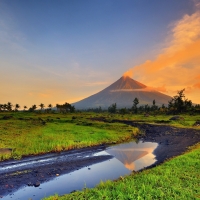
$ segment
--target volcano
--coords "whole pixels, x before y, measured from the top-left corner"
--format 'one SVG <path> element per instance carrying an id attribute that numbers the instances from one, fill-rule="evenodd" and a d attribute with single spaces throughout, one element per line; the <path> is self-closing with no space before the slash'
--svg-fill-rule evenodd
<path id="1" fill-rule="evenodd" d="M 79 109 L 98 108 L 100 105 L 102 109 L 107 109 L 111 104 L 115 103 L 117 104 L 117 108 L 131 108 L 133 105 L 133 100 L 137 97 L 139 100 L 139 106 L 141 105 L 145 105 L 147 104 L 152 105 L 153 100 L 155 99 L 156 103 L 156 105 L 160 106 L 163 104 L 167 105 L 169 100 L 171 100 L 171 97 L 152 89 L 141 83 L 127 76 L 122 76 L 121 78 L 106 88 L 101 91 L 82 100 L 72 104 L 73 105 L 74 105 L 76 109 Z"/>

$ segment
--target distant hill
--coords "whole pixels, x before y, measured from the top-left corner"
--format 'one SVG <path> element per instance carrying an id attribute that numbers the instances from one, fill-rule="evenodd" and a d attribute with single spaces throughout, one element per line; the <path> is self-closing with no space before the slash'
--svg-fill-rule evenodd
<path id="1" fill-rule="evenodd" d="M 74 105 L 76 109 L 81 109 L 96 108 L 100 106 L 104 109 L 107 109 L 111 104 L 115 103 L 117 104 L 117 108 L 131 108 L 133 104 L 133 100 L 134 100 L 136 96 L 139 100 L 139 105 L 143 105 L 147 104 L 152 105 L 153 100 L 155 99 L 157 105 L 161 106 L 163 104 L 167 105 L 169 100 L 171 99 L 171 97 L 162 93 L 159 92 L 151 89 L 145 85 L 127 76 L 124 76 L 103 90 L 82 100 L 72 104 L 73 105 Z"/>

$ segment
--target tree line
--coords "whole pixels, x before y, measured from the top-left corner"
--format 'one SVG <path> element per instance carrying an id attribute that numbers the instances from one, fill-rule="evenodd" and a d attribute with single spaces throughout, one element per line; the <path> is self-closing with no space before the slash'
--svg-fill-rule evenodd
<path id="1" fill-rule="evenodd" d="M 67 103 L 61 104 L 56 104 L 56 106 L 55 106 L 58 112 L 65 113 L 69 112 L 73 112 L 75 111 L 75 107 L 70 104 L 66 102 Z M 15 104 L 14 106 L 11 102 L 6 103 L 8 104 L 0 104 L 0 111 L 20 111 L 18 110 L 22 107 L 19 104 Z M 52 104 L 48 104 L 48 105 L 46 108 L 45 105 L 42 103 L 38 105 L 40 109 L 41 112 L 51 112 L 54 106 Z M 36 111 L 38 107 L 37 106 L 35 103 L 34 105 L 32 105 L 29 109 L 26 105 L 24 106 L 23 107 L 24 108 L 20 110 L 22 111 L 27 111 L 32 112 Z"/>

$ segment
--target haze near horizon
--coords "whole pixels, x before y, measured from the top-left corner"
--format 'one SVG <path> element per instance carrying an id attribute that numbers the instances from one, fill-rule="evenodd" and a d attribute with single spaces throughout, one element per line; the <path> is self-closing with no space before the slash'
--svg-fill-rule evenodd
<path id="1" fill-rule="evenodd" d="M 67 102 L 72 103 L 78 101 L 102 90 L 117 80 L 124 74 L 169 96 L 174 96 L 178 90 L 185 88 L 186 97 L 196 103 L 200 103 L 200 1 L 196 0 L 168 1 L 155 0 L 151 1 L 143 0 L 139 1 L 133 0 L 122 1 L 118 0 L 98 1 L 85 0 L 65 1 L 61 0 L 51 1 L 0 0 L 0 103 L 12 102 L 13 104 L 18 103 L 23 107 L 25 105 L 29 107 L 34 104 L 38 105 L 42 102 L 46 105 Z"/>

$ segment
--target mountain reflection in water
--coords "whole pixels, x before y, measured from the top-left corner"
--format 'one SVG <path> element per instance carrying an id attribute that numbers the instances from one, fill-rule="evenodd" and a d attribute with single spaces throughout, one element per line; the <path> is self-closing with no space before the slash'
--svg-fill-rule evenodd
<path id="1" fill-rule="evenodd" d="M 153 153 L 153 152 L 156 148 L 159 145 L 156 143 L 146 142 L 144 143 L 140 141 L 140 142 L 137 143 L 133 142 L 118 145 L 111 147 L 105 151 L 109 154 L 112 155 L 122 163 L 123 163 L 126 168 L 132 171 L 134 170 L 135 171 L 139 170 L 154 163 L 155 161 L 155 156 Z"/>

